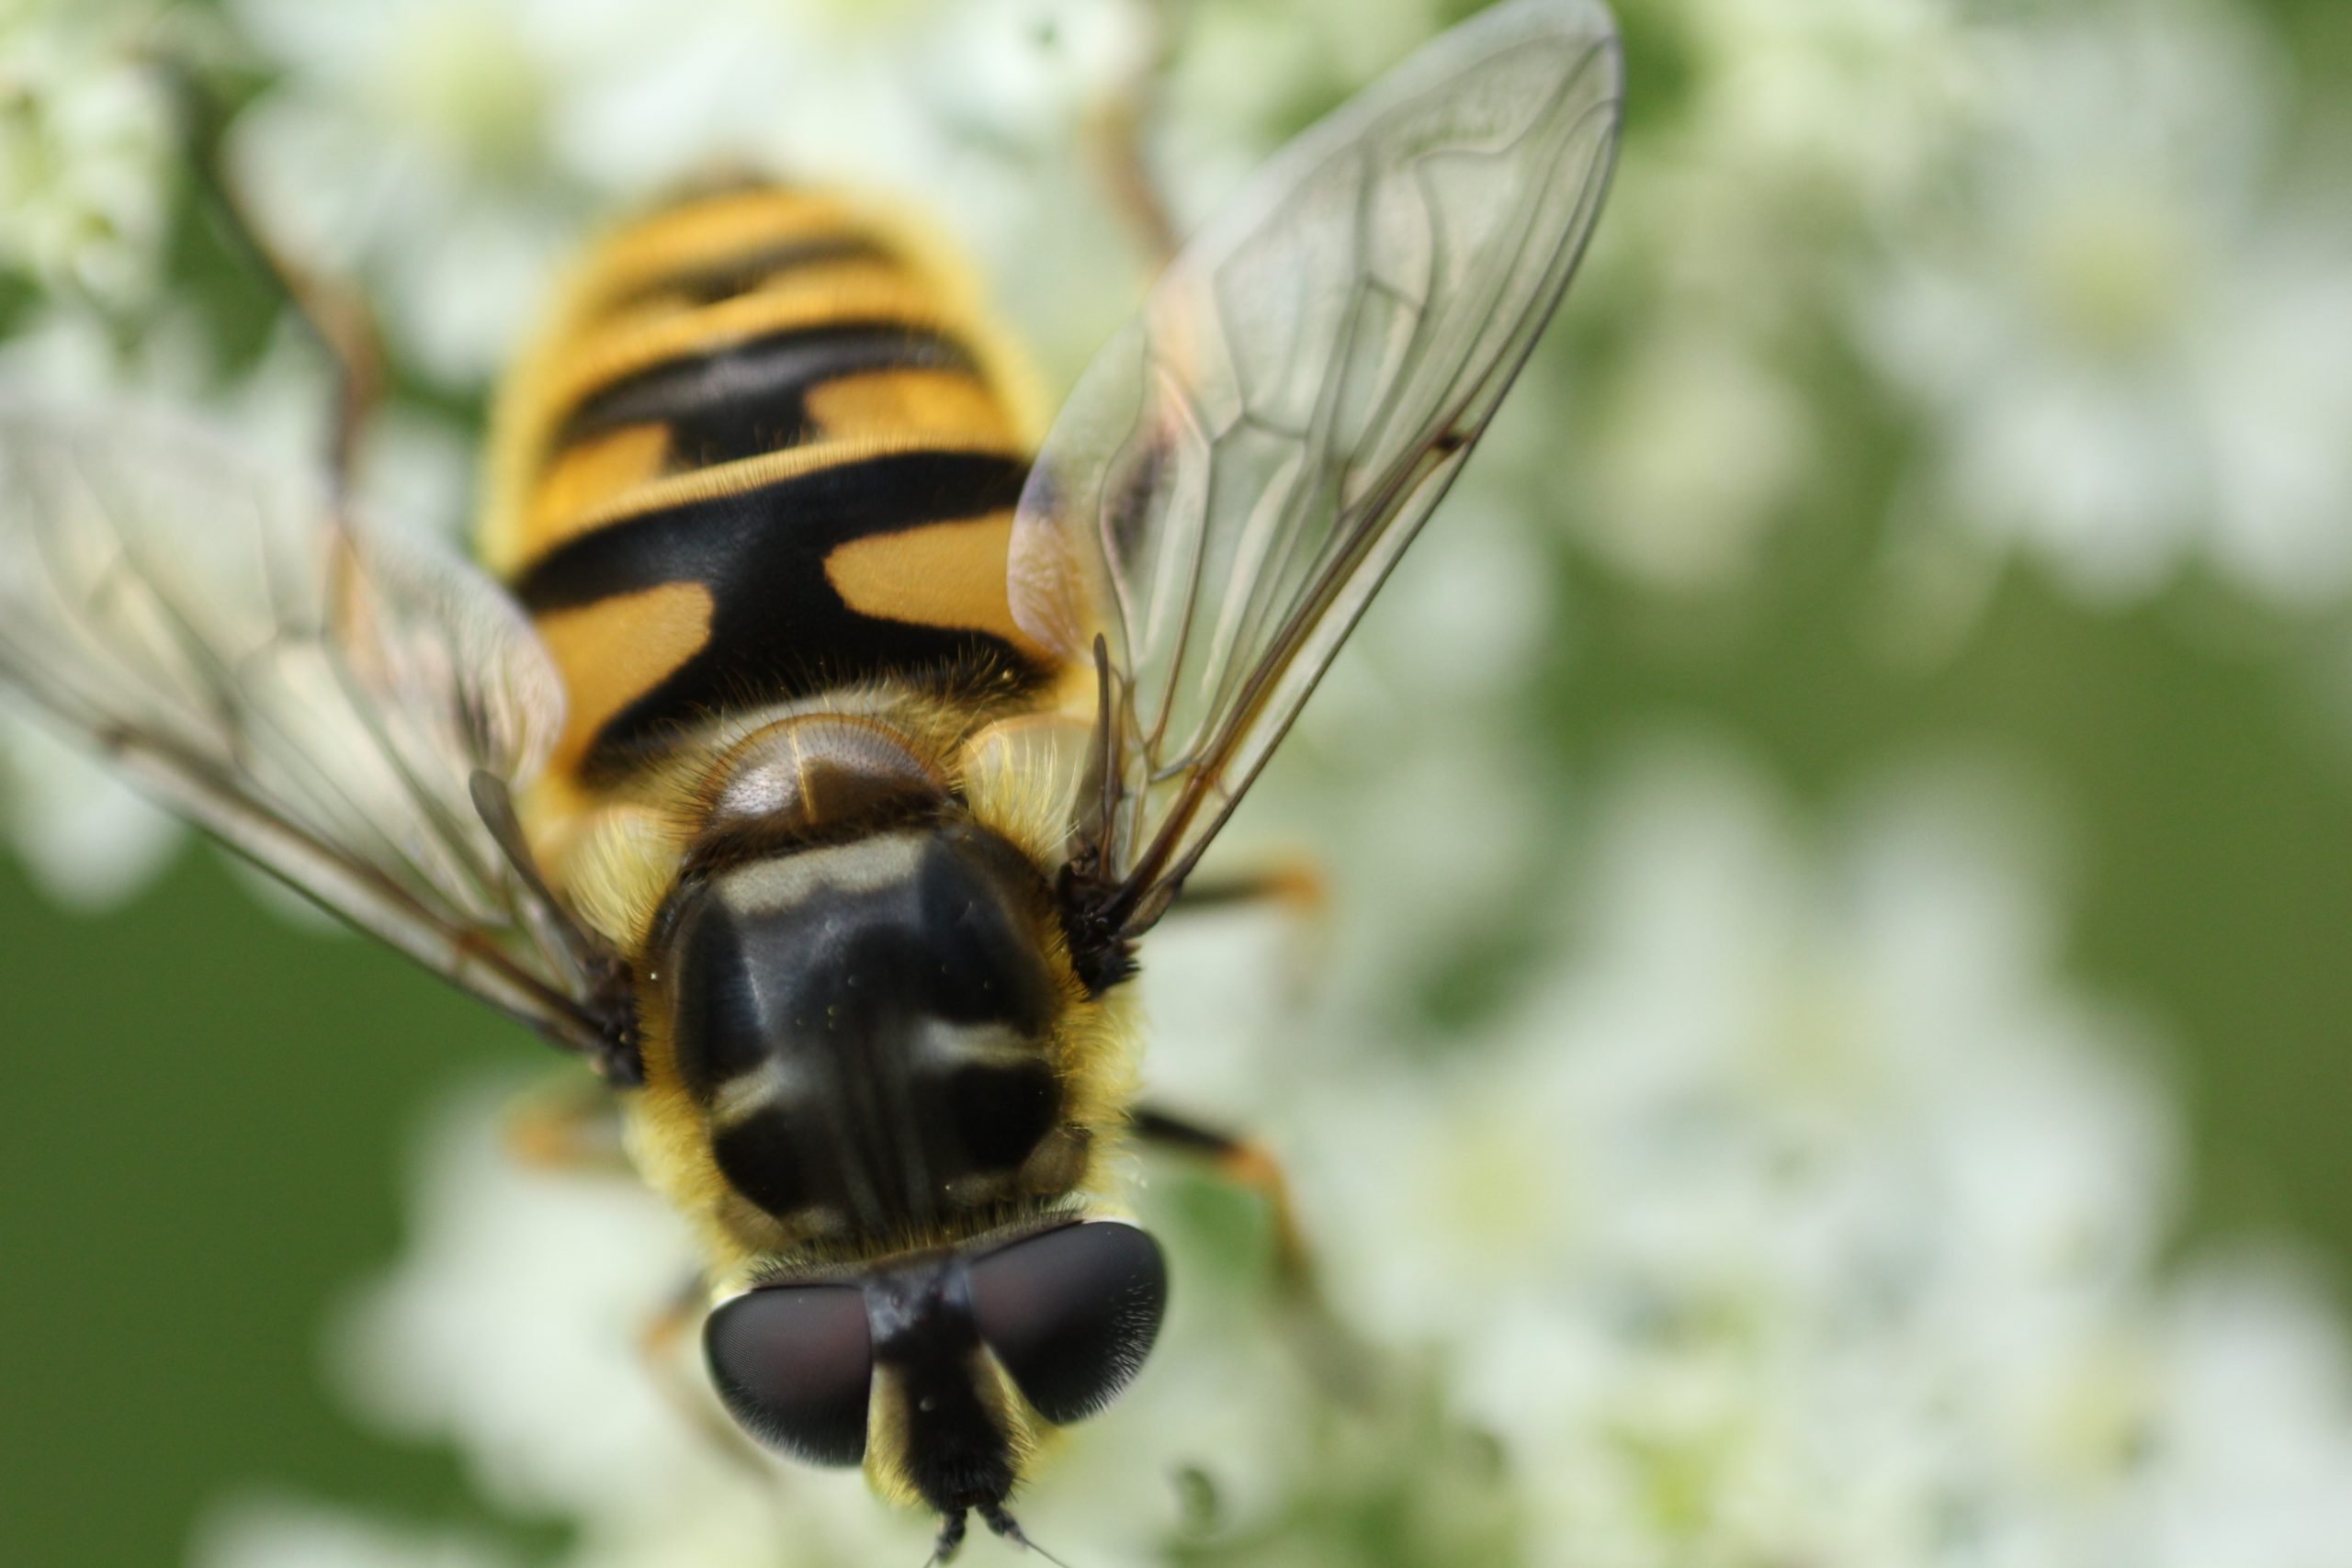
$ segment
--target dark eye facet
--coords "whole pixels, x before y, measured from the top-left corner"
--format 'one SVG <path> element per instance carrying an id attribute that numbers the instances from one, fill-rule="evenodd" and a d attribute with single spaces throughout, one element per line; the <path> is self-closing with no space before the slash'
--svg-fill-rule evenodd
<path id="1" fill-rule="evenodd" d="M 1077 1224 L 1021 1240 L 976 1260 L 969 1267 L 971 1301 L 978 1332 L 1033 1406 L 1056 1425 L 1077 1421 L 1102 1408 L 1136 1377 L 1158 1333 L 1168 1294 L 1165 1264 L 1158 1245 L 1140 1228 L 1116 1221 Z"/>
<path id="2" fill-rule="evenodd" d="M 709 1315 L 704 1330 L 706 1355 L 720 1398 L 738 1423 L 761 1441 L 812 1463 L 855 1465 L 864 1459 L 874 1359 L 864 1292 L 854 1285 L 777 1286 L 756 1290 L 725 1303 Z"/>

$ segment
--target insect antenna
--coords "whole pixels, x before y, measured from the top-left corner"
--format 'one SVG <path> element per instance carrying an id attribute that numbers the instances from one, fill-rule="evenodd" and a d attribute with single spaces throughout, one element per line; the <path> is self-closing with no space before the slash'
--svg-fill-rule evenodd
<path id="1" fill-rule="evenodd" d="M 983 1504 L 979 1509 L 982 1518 L 991 1531 L 999 1537 L 1041 1558 L 1055 1568 L 1069 1568 L 1069 1564 L 1040 1547 L 1025 1535 L 1016 1521 L 999 1504 Z"/>
<path id="2" fill-rule="evenodd" d="M 967 1530 L 967 1514 L 959 1509 L 951 1514 L 944 1514 L 932 1555 L 927 1559 L 924 1568 L 943 1568 L 954 1559 L 965 1538 Z"/>

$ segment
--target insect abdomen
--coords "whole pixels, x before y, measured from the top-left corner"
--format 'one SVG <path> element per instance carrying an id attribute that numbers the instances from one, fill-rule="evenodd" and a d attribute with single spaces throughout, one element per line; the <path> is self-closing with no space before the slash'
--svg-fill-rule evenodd
<path id="1" fill-rule="evenodd" d="M 591 782 L 611 780 L 709 718 L 882 677 L 945 688 L 1033 680 L 1043 658 L 1012 621 L 1004 581 L 1012 513 L 1026 472 L 1030 434 L 951 277 L 834 197 L 760 187 L 703 197 L 660 211 L 595 250 L 549 329 L 513 378 L 498 417 L 482 552 L 532 615 L 567 680 L 571 711 L 553 763 Z"/>

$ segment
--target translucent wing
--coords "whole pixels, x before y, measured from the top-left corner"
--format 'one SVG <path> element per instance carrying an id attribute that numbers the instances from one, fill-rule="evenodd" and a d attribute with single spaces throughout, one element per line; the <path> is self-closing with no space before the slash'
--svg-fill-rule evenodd
<path id="1" fill-rule="evenodd" d="M 1027 632 L 1065 657 L 1103 660 L 1099 795 L 1087 803 L 1067 888 L 1079 942 L 1121 943 L 1154 921 L 1279 741 L 1371 597 L 1455 476 L 1562 295 L 1596 219 L 1613 159 L 1623 79 L 1612 24 L 1597 0 L 1532 0 L 1498 7 L 1453 30 L 1290 146 L 1175 260 L 1134 321 L 1090 367 L 1046 443 L 1021 504 L 1012 543 L 1013 606 Z"/>
<path id="2" fill-rule="evenodd" d="M 322 486 L 253 462 L 168 416 L 129 409 L 73 414 L 0 400 L 0 679 L 80 732 L 167 803 L 368 933 L 616 1072 L 632 1065 L 625 1010 L 616 999 L 617 965 L 556 908 L 523 853 L 507 795 L 538 768 L 562 716 L 561 686 L 530 627 L 494 584 L 421 539 L 342 522 Z"/>

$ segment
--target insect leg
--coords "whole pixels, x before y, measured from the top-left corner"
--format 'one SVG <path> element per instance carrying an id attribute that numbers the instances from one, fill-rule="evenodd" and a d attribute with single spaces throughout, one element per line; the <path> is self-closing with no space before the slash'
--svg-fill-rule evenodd
<path id="1" fill-rule="evenodd" d="M 1144 6 L 1148 36 L 1124 85 L 1091 111 L 1084 131 L 1097 171 L 1125 224 L 1155 272 L 1173 259 L 1182 237 L 1173 220 L 1144 145 L 1144 134 L 1156 111 L 1160 78 L 1168 54 L 1169 0 Z"/>
<path id="2" fill-rule="evenodd" d="M 1266 1203 L 1274 1234 L 1277 1274 L 1285 1291 L 1313 1291 L 1315 1278 L 1309 1249 L 1296 1217 L 1286 1178 L 1277 1158 L 1262 1145 L 1148 1106 L 1136 1108 L 1130 1122 L 1136 1133 L 1147 1145 L 1202 1160 L 1221 1179 L 1259 1195 Z"/>
<path id="3" fill-rule="evenodd" d="M 372 313 L 364 297 L 349 285 L 304 266 L 265 231 L 226 165 L 223 148 L 230 114 L 188 65 L 167 57 L 157 62 L 178 109 L 182 135 L 201 200 L 230 245 L 279 291 L 332 360 L 335 373 L 334 424 L 329 434 L 328 470 L 338 503 L 349 496 L 359 438 L 387 384 L 382 348 Z"/>
<path id="4" fill-rule="evenodd" d="M 1309 1369 L 1334 1394 L 1356 1402 L 1370 1394 L 1372 1358 L 1331 1306 L 1324 1292 L 1281 1164 L 1264 1145 L 1149 1107 L 1137 1107 L 1132 1117 L 1132 1128 L 1147 1145 L 1202 1160 L 1221 1178 L 1263 1197 L 1274 1232 L 1276 1277 L 1284 1304 L 1293 1314 L 1302 1355 Z"/>
<path id="5" fill-rule="evenodd" d="M 1261 903 L 1272 903 L 1308 919 L 1319 919 L 1328 909 L 1329 887 L 1318 862 L 1300 856 L 1275 860 L 1244 871 L 1189 877 L 1170 908 L 1170 914 L 1194 912 Z"/>
<path id="6" fill-rule="evenodd" d="M 634 1174 L 624 1147 L 618 1101 L 605 1082 L 567 1074 L 561 1080 L 525 1093 L 508 1110 L 503 1132 L 507 1151 L 520 1163 L 536 1170 L 619 1175 Z"/>
<path id="7" fill-rule="evenodd" d="M 685 1280 L 666 1303 L 639 1328 L 635 1345 L 640 1360 L 656 1386 L 679 1416 L 747 1477 L 772 1496 L 777 1490 L 778 1472 L 767 1454 L 712 1403 L 703 1382 L 685 1368 L 680 1354 L 681 1344 L 703 1321 L 708 1304 L 702 1280 L 697 1277 Z"/>
<path id="8" fill-rule="evenodd" d="M 1285 917 L 1275 971 L 1291 1002 L 1304 1001 L 1325 969 L 1329 930 L 1329 886 L 1320 863 L 1309 856 L 1299 855 L 1270 860 L 1243 870 L 1188 877 L 1169 908 L 1168 916 L 1270 908 Z"/>

